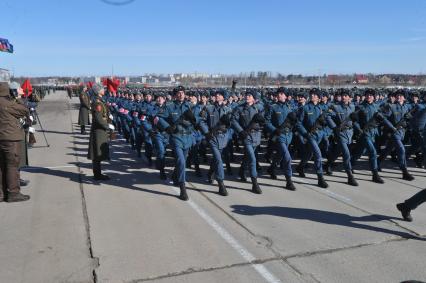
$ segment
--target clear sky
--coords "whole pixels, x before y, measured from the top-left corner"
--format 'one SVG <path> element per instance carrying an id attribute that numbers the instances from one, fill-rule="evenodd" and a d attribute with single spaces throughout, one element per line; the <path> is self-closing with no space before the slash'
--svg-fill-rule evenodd
<path id="1" fill-rule="evenodd" d="M 134 75 L 150 73 L 200 72 L 233 74 L 242 72 L 261 71 L 308 74 L 327 73 L 426 73 L 426 0 L 403 1 L 399 0 L 318 1 L 254 0 L 180 0 L 135 0 L 129 4 L 120 6 L 107 4 L 101 0 L 0 0 L 1 17 L 0 37 L 7 38 L 14 45 L 15 54 L 0 53 L 0 68 L 10 69 L 17 75 L 39 76 L 52 75 L 108 75 L 114 70 L 115 75 Z"/>

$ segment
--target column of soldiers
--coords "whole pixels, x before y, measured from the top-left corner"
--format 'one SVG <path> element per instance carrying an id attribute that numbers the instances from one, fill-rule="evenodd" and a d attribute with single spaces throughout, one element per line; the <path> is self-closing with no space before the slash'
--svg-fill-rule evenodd
<path id="1" fill-rule="evenodd" d="M 282 171 L 286 180 L 285 188 L 294 192 L 292 160 L 297 158 L 301 161 L 294 169 L 300 177 L 304 177 L 309 162 L 312 158 L 319 188 L 328 188 L 324 175 L 333 175 L 337 159 L 341 156 L 344 171 L 347 175 L 347 183 L 352 186 L 358 186 L 354 169 L 361 156 L 367 154 L 373 182 L 383 184 L 384 180 L 380 175 L 383 161 L 390 156 L 399 166 L 404 180 L 415 180 L 408 170 L 407 160 L 413 156 L 417 167 L 426 167 L 426 120 L 425 91 L 373 89 L 348 89 L 326 90 L 314 88 L 309 90 L 284 88 L 272 89 L 248 89 L 238 92 L 234 85 L 230 91 L 223 89 L 186 89 L 181 86 L 174 89 L 126 89 L 104 95 L 103 87 L 97 85 L 80 95 L 82 124 L 88 124 L 87 113 L 91 108 L 93 121 L 90 136 L 89 156 L 93 161 L 95 179 L 109 179 L 101 173 L 100 161 L 110 158 L 106 145 L 109 131 L 116 129 L 140 158 L 144 157 L 150 167 L 155 157 L 155 166 L 162 180 L 168 179 L 165 172 L 167 147 L 171 149 L 175 164 L 171 179 L 180 189 L 179 199 L 187 200 L 186 183 L 186 168 L 194 165 L 196 174 L 201 177 L 200 162 L 206 162 L 206 148 L 211 154 L 207 176 L 207 182 L 217 181 L 219 194 L 224 196 L 229 195 L 225 183 L 225 173 L 232 175 L 231 161 L 236 161 L 235 152 L 244 153 L 238 175 L 242 181 L 247 182 L 246 174 L 248 170 L 252 186 L 252 193 L 262 194 L 257 178 L 260 172 L 259 157 L 264 150 L 260 145 L 266 145 L 265 160 L 270 164 L 267 171 L 272 179 L 277 179 L 278 168 Z M 409 219 L 409 210 L 399 205 L 398 209 Z M 82 134 L 86 131 L 82 125 Z"/>

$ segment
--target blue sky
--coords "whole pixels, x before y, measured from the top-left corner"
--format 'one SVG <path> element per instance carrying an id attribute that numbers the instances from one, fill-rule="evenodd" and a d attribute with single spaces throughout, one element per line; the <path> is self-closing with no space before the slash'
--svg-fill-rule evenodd
<path id="1" fill-rule="evenodd" d="M 119 6 L 106 4 L 100 0 L 41 0 L 37 1 L 21 0 L 1 0 L 0 5 L 2 20 L 0 27 L 0 37 L 7 38 L 14 45 L 15 54 L 0 53 L 0 68 L 6 68 L 14 71 L 15 75 L 34 76 L 59 75 L 110 75 L 113 67 L 115 75 L 135 75 L 147 73 L 202 72 L 235 74 L 241 72 L 262 71 L 309 74 L 326 73 L 426 73 L 426 0 L 402 1 L 397 0 L 381 1 L 342 1 L 228 0 L 205 1 L 135 0 L 127 5 Z"/>

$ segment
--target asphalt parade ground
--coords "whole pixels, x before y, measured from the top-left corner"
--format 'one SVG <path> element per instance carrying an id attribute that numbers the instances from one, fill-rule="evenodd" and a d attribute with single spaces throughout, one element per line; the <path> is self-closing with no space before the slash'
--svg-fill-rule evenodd
<path id="1" fill-rule="evenodd" d="M 36 132 L 37 144 L 29 152 L 30 167 L 23 169 L 22 177 L 32 182 L 21 191 L 32 196 L 29 201 L 21 203 L 0 203 L 0 282 L 222 282 L 402 282 L 408 280 L 426 281 L 426 204 L 412 212 L 414 222 L 404 222 L 394 205 L 426 187 L 426 171 L 409 165 L 415 180 L 411 182 L 402 180 L 397 165 L 389 161 L 383 164 L 384 185 L 372 183 L 369 171 L 355 168 L 360 187 L 352 187 L 346 184 L 346 175 L 338 168 L 332 176 L 326 176 L 330 188 L 324 190 L 316 186 L 316 176 L 309 171 L 306 178 L 295 178 L 296 192 L 287 191 L 283 174 L 273 181 L 266 174 L 267 163 L 263 163 L 263 175 L 258 179 L 264 194 L 256 195 L 251 192 L 251 184 L 239 182 L 236 175 L 240 162 L 233 163 L 235 176 L 227 176 L 225 181 L 230 196 L 224 197 L 217 194 L 217 184 L 209 185 L 203 177 L 197 177 L 192 169 L 187 175 L 190 201 L 185 202 L 178 199 L 178 188 L 160 179 L 156 170 L 148 167 L 144 159 L 139 159 L 122 138 L 111 143 L 111 161 L 103 167 L 112 180 L 98 183 L 92 179 L 91 162 L 86 158 L 89 136 L 81 134 L 77 124 L 79 103 L 78 98 L 69 99 L 64 91 L 49 94 L 39 105 L 38 112 L 50 146 L 46 147 L 42 132 Z M 173 159 L 169 158 L 167 168 L 168 177 L 172 169 Z M 203 166 L 204 177 L 208 167 Z"/>

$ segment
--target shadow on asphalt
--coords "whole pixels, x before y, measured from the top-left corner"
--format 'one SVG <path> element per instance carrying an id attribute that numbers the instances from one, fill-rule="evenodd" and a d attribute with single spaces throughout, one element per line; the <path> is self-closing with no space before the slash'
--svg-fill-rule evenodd
<path id="1" fill-rule="evenodd" d="M 385 220 L 402 220 L 399 218 L 377 214 L 362 216 L 352 216 L 347 214 L 313 209 L 273 206 L 258 207 L 246 205 L 232 205 L 233 212 L 238 214 L 250 216 L 261 215 L 268 215 L 288 218 L 292 219 L 305 220 L 332 225 L 336 225 L 372 231 L 394 235 L 404 238 L 415 239 L 425 241 L 426 239 L 418 237 L 408 233 L 369 225 L 359 222 L 368 222 L 366 223 L 379 222 Z"/>

